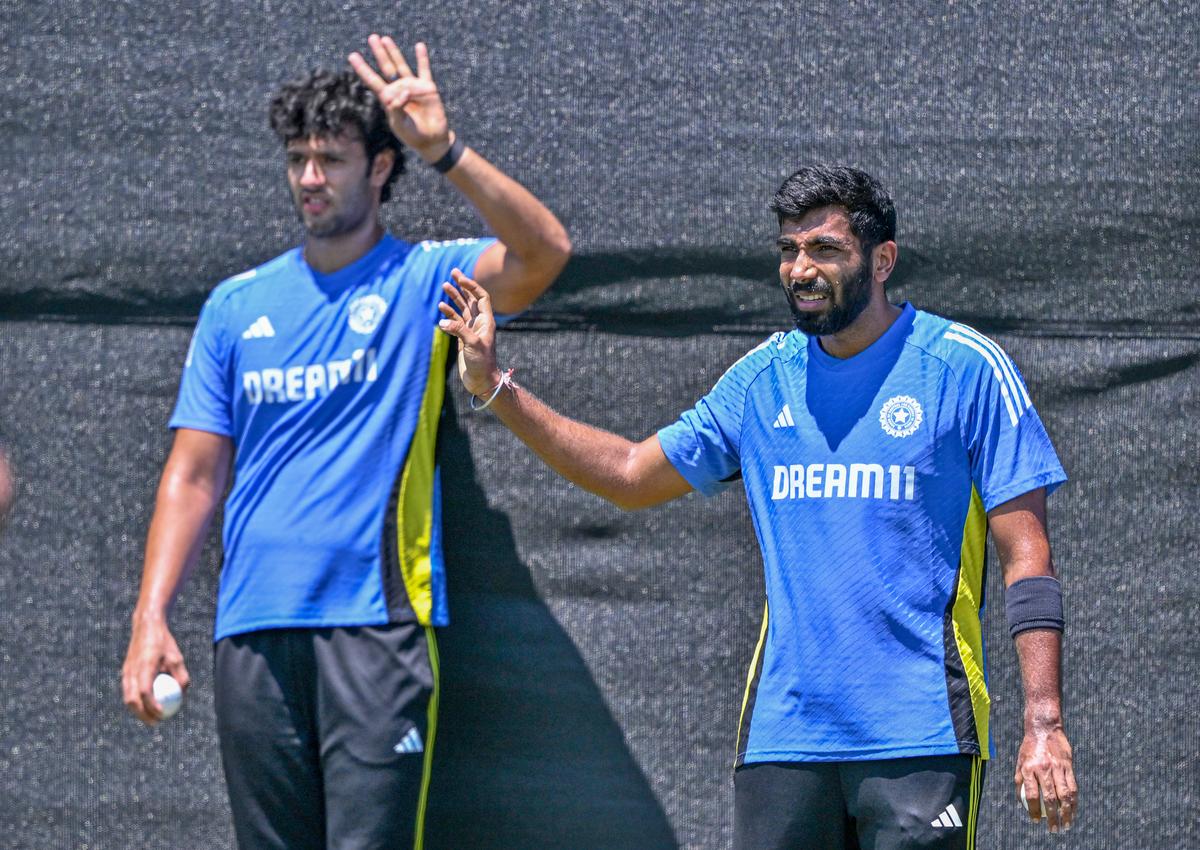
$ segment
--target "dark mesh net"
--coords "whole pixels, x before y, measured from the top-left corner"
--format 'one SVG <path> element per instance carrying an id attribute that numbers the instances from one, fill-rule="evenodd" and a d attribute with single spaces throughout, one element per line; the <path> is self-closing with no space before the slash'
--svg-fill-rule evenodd
<path id="1" fill-rule="evenodd" d="M 1022 715 L 1015 657 L 1003 628 L 998 571 L 992 570 L 987 620 L 997 753 L 985 794 L 981 838 L 991 848 L 1080 846 L 1095 850 L 1200 846 L 1196 713 L 1188 707 L 1199 665 L 1190 625 L 1198 608 L 1200 344 L 1196 277 L 1198 17 L 1187 3 L 927 3 L 899 14 L 867 4 L 564 3 L 403 4 L 364 4 L 10 4 L 5 8 L 0 276 L 0 437 L 16 466 L 19 499 L 0 544 L 0 777 L 0 843 L 15 848 L 230 847 L 232 837 L 212 721 L 210 633 L 219 551 L 211 544 L 172 616 L 195 682 L 182 716 L 149 732 L 123 711 L 118 682 L 157 478 L 170 440 L 165 427 L 192 321 L 215 282 L 287 249 L 299 237 L 265 107 L 277 83 L 319 64 L 337 68 L 373 27 L 427 42 L 457 132 L 547 201 L 569 227 L 578 253 L 559 283 L 500 343 L 522 382 L 559 408 L 634 438 L 670 421 L 766 332 L 789 325 L 774 279 L 772 191 L 800 163 L 853 163 L 881 177 L 897 201 L 901 258 L 892 296 L 973 324 L 997 337 L 1020 365 L 1073 481 L 1051 499 L 1051 531 L 1069 609 L 1065 695 L 1085 811 L 1064 845 L 1023 822 L 1010 786 Z M 444 689 L 428 847 L 720 848 L 730 843 L 732 743 L 762 609 L 761 563 L 740 492 L 628 516 L 554 477 L 490 417 L 466 415 L 459 395 L 443 434 L 452 624 L 441 637 Z M 385 212 L 398 236 L 445 239 L 481 229 L 469 206 L 434 172 L 414 163 Z"/>

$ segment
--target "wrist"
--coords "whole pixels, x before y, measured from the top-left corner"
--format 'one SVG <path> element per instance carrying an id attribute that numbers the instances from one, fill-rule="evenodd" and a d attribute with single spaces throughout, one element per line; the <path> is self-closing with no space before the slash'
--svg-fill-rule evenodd
<path id="1" fill-rule="evenodd" d="M 489 372 L 486 379 L 477 383 L 473 382 L 467 389 L 472 395 L 481 399 L 486 399 L 503 380 L 503 373 L 497 368 Z"/>
<path id="2" fill-rule="evenodd" d="M 1027 706 L 1024 713 L 1024 721 L 1027 731 L 1050 731 L 1062 729 L 1063 721 L 1061 710 L 1057 704 L 1048 704 L 1044 705 L 1035 705 Z"/>
<path id="3" fill-rule="evenodd" d="M 464 155 L 466 148 L 461 139 L 455 138 L 443 156 L 429 165 L 440 174 L 445 174 L 452 170 L 457 165 Z"/>
<path id="4" fill-rule="evenodd" d="M 492 388 L 485 393 L 473 393 L 469 405 L 471 410 L 477 412 L 482 411 L 489 407 L 506 388 L 511 388 L 515 386 L 512 380 L 514 369 L 510 368 L 499 374 Z"/>
<path id="5" fill-rule="evenodd" d="M 131 618 L 134 626 L 154 626 L 165 625 L 167 621 L 167 613 L 165 609 L 153 608 L 143 608 L 139 607 L 134 610 Z"/>
<path id="6" fill-rule="evenodd" d="M 448 131 L 444 137 L 419 148 L 413 148 L 425 163 L 432 165 L 442 159 L 449 151 L 457 138 L 453 131 Z"/>

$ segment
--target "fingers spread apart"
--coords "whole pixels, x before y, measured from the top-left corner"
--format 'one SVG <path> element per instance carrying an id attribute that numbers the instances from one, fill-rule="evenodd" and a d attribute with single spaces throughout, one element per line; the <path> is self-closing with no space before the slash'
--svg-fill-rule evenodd
<path id="1" fill-rule="evenodd" d="M 463 289 L 480 301 L 489 301 L 489 295 L 486 289 L 458 269 L 453 269 L 451 275 L 455 282 Z"/>
<path id="2" fill-rule="evenodd" d="M 415 48 L 418 70 L 415 75 L 395 41 L 389 36 L 382 36 L 372 33 L 367 40 L 379 71 L 375 71 L 363 56 L 357 52 L 351 53 L 347 59 L 362 81 L 378 96 L 387 86 L 399 80 L 417 79 L 431 81 L 432 77 L 427 47 L 424 43 L 418 42 Z"/>
<path id="3" fill-rule="evenodd" d="M 439 321 L 438 326 L 442 331 L 458 338 L 467 345 L 476 345 L 480 339 L 478 335 L 470 326 L 469 320 L 466 319 L 451 307 L 443 302 L 437 306 L 445 318 Z"/>
<path id="4" fill-rule="evenodd" d="M 366 86 L 378 97 L 388 84 L 369 64 L 359 53 L 355 52 L 349 55 L 348 60 L 354 71 Z"/>
<path id="5" fill-rule="evenodd" d="M 373 33 L 368 39 L 368 43 L 372 50 L 381 72 L 389 81 L 414 76 L 402 53 L 394 40 L 389 36 L 381 37 Z"/>

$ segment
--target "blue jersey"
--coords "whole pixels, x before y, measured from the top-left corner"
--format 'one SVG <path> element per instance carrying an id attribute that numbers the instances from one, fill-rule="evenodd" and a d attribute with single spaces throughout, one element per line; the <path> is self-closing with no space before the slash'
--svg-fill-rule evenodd
<path id="1" fill-rule="evenodd" d="M 171 428 L 198 429 L 231 437 L 235 446 L 234 481 L 224 508 L 224 554 L 214 638 L 267 628 L 372 625 L 408 621 L 443 626 L 447 615 L 440 545 L 440 487 L 434 452 L 451 338 L 436 328 L 443 284 L 456 266 L 471 275 L 478 257 L 494 240 L 406 243 L 386 235 L 366 256 L 329 276 L 314 271 L 298 248 L 217 286 L 204 306 L 187 357 Z"/>
<path id="2" fill-rule="evenodd" d="M 817 341 L 798 332 L 776 334 L 735 363 L 699 403 L 658 434 L 666 456 L 695 489 L 710 495 L 741 474 L 764 560 L 767 610 L 747 686 L 739 731 L 737 762 L 863 760 L 960 753 L 989 756 L 988 697 L 981 626 L 987 510 L 1035 488 L 1053 489 L 1066 478 L 1016 366 L 996 344 L 976 330 L 906 306 L 901 315 L 871 347 L 847 360 L 828 356 Z"/>

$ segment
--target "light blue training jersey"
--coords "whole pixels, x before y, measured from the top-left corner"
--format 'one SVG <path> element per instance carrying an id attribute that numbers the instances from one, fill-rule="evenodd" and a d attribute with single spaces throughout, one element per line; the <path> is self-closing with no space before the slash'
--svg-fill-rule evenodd
<path id="1" fill-rule="evenodd" d="M 905 305 L 902 314 L 870 348 L 848 359 L 836 359 L 800 332 L 778 333 L 735 363 L 704 398 L 658 435 L 667 457 L 694 488 L 710 496 L 741 474 L 764 561 L 767 608 L 744 699 L 736 762 L 861 760 L 962 753 L 990 756 L 986 668 L 981 628 L 987 511 L 1035 488 L 1055 489 L 1066 477 L 1016 367 L 997 344 L 973 329 Z"/>
<path id="2" fill-rule="evenodd" d="M 224 508 L 223 555 L 214 639 L 257 629 L 369 625 L 408 621 L 440 626 L 448 622 L 440 541 L 440 486 L 434 454 L 451 339 L 437 328 L 442 285 L 456 266 L 470 275 L 479 256 L 495 241 L 474 239 L 410 244 L 386 235 L 366 256 L 330 275 L 319 274 L 306 263 L 299 248 L 219 284 L 205 303 L 189 349 L 171 427 L 196 429 L 232 437 L 235 446 L 234 481 Z"/>

